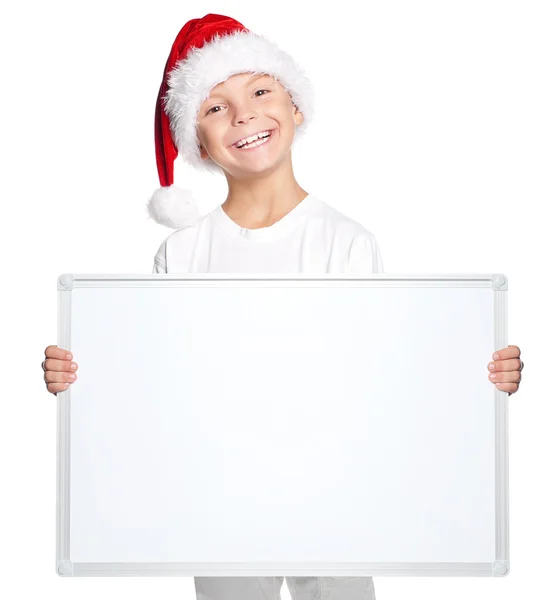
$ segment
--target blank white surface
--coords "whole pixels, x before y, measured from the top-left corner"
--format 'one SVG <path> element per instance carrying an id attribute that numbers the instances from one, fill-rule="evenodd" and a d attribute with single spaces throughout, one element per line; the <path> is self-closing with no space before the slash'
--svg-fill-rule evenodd
<path id="1" fill-rule="evenodd" d="M 491 562 L 495 560 L 495 391 L 486 378 L 487 360 L 494 348 L 493 289 L 478 287 L 368 287 L 348 281 L 336 288 L 318 280 L 311 288 L 296 284 L 206 287 L 200 282 L 191 287 L 84 287 L 71 290 L 71 349 L 81 369 L 71 393 L 70 558 L 72 562 Z"/>

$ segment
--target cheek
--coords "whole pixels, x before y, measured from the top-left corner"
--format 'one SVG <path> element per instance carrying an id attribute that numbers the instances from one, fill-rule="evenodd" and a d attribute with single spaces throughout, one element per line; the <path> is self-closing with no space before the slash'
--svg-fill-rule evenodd
<path id="1" fill-rule="evenodd" d="M 199 139 L 205 148 L 211 151 L 216 149 L 222 145 L 222 141 L 224 137 L 220 130 L 212 130 L 210 131 L 201 131 L 198 136 Z"/>
<path id="2" fill-rule="evenodd" d="M 199 128 L 197 128 L 196 131 L 196 135 L 198 142 L 199 145 L 206 145 L 206 141 L 204 131 Z"/>
<path id="3" fill-rule="evenodd" d="M 267 111 L 263 116 L 267 117 L 270 122 L 270 120 L 282 131 L 288 131 L 291 126 L 292 128 L 293 119 L 290 110 L 287 106 L 276 106 Z"/>

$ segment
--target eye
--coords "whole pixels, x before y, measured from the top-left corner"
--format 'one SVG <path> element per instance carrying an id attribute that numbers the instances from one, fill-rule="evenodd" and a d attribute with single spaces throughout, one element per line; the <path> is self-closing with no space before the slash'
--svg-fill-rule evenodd
<path id="1" fill-rule="evenodd" d="M 209 109 L 206 114 L 206 115 L 212 113 L 213 110 L 217 108 L 220 108 L 220 105 L 219 105 Z M 257 94 L 261 91 L 264 92 L 270 92 L 270 90 L 264 89 L 260 89 L 255 92 L 255 94 Z M 260 97 L 262 96 L 257 96 Z"/>

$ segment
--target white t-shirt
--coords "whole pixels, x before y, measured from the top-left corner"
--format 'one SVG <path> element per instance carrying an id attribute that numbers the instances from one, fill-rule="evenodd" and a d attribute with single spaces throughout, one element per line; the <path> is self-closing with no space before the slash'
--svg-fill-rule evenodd
<path id="1" fill-rule="evenodd" d="M 154 258 L 153 273 L 343 273 L 368 274 L 384 272 L 381 254 L 373 234 L 356 221 L 346 216 L 312 194 L 308 194 L 300 203 L 282 218 L 270 226 L 256 229 L 247 229 L 240 226 L 227 215 L 220 205 L 199 220 L 196 225 L 174 231 L 161 244 Z"/>

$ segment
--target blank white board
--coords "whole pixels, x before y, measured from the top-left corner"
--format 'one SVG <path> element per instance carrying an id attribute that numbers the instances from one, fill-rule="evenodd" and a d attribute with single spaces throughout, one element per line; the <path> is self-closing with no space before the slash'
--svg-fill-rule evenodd
<path id="1" fill-rule="evenodd" d="M 125 575 L 364 576 L 371 575 L 452 576 L 503 576 L 509 572 L 508 515 L 508 396 L 487 379 L 487 365 L 496 349 L 507 346 L 507 278 L 503 275 L 259 275 L 203 274 L 95 275 L 63 274 L 58 279 L 59 319 L 58 346 L 71 350 L 79 367 L 77 381 L 58 395 L 57 573 L 63 576 Z"/>

